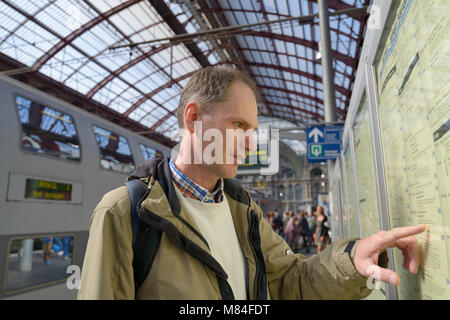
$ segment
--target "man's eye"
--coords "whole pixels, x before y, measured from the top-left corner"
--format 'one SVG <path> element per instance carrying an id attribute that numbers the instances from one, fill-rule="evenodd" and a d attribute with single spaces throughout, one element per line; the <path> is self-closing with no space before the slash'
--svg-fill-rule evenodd
<path id="1" fill-rule="evenodd" d="M 235 125 L 239 128 L 241 128 L 242 125 L 239 121 L 235 121 Z"/>

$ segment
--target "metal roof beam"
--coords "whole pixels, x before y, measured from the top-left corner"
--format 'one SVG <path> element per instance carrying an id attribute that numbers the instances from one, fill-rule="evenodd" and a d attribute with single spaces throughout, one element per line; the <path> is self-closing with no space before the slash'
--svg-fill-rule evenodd
<path id="1" fill-rule="evenodd" d="M 287 94 L 291 94 L 305 98 L 323 105 L 323 100 L 313 96 L 300 92 L 290 90 L 286 88 L 281 88 L 265 86 L 261 86 L 262 89 L 266 89 L 270 90 L 279 91 L 283 92 Z"/>
<path id="2" fill-rule="evenodd" d="M 244 14 L 247 13 L 259 14 L 262 12 L 253 10 L 235 9 L 228 9 L 222 11 L 233 12 L 239 12 Z M 217 14 L 223 10 L 221 9 L 202 8 L 202 12 L 206 14 L 213 14 L 213 13 Z M 350 34 L 343 33 L 339 30 L 334 28 L 330 28 L 330 30 L 332 30 L 336 32 L 340 32 L 342 34 L 347 36 L 356 41 L 357 39 Z M 362 14 L 351 14 L 350 16 L 359 21 L 363 19 L 365 18 L 363 17 L 360 19 L 354 17 L 358 17 Z M 292 18 L 292 15 L 281 14 L 279 13 L 277 14 L 279 17 L 288 18 Z M 311 25 L 315 25 L 316 23 L 311 22 Z M 310 3 L 314 3 L 312 2 L 310 0 Z M 352 7 L 350 6 L 350 8 L 354 8 Z M 310 12 L 312 11 L 311 9 Z M 273 14 L 275 13 L 270 13 Z"/>
<path id="3" fill-rule="evenodd" d="M 283 107 L 285 108 L 297 110 L 303 113 L 311 115 L 315 117 L 323 117 L 323 116 L 319 114 L 309 110 L 306 110 L 306 109 L 291 105 L 287 105 L 282 103 L 275 102 L 271 102 L 272 105 Z M 287 118 L 283 118 L 286 119 L 292 120 L 296 120 L 298 119 Z M 282 112 L 275 109 L 274 111 L 280 112 Z"/>
<path id="4" fill-rule="evenodd" d="M 264 4 L 265 3 L 261 0 L 258 0 L 258 2 L 262 11 L 264 19 L 269 21 L 268 17 Z M 277 64 L 280 65 L 280 62 L 276 53 L 274 56 L 276 65 Z M 273 38 L 270 38 L 270 41 L 273 47 L 274 49 L 275 47 L 275 43 Z M 272 33 L 271 26 L 269 23 L 268 28 L 271 34 Z M 285 82 L 281 82 L 284 87 L 286 90 L 286 84 Z M 287 96 L 286 98 L 290 101 L 291 99 Z M 293 111 L 291 111 L 293 116 L 295 117 Z M 276 6 L 276 3 L 275 4 Z"/>
<path id="5" fill-rule="evenodd" d="M 102 88 L 108 83 L 125 71 L 130 68 L 142 61 L 148 58 L 152 55 L 165 49 L 170 47 L 170 43 L 164 44 L 154 49 L 136 57 L 136 58 L 123 65 L 116 70 L 110 73 L 107 77 L 103 79 L 99 82 L 86 94 L 88 98 L 92 97 Z"/>
<path id="6" fill-rule="evenodd" d="M 0 47 L 12 36 L 29 21 L 26 19 L 24 19 L 21 23 L 17 24 L 17 26 L 12 30 L 11 30 L 9 34 L 0 41 Z M 53 3 L 49 1 L 45 6 L 43 6 L 38 10 L 34 13 L 34 15 L 38 15 L 39 13 L 44 11 L 46 9 L 51 5 L 53 4 Z"/>
<path id="7" fill-rule="evenodd" d="M 316 108 L 316 106 L 306 102 L 298 100 L 293 100 L 296 102 L 300 104 L 303 104 L 311 107 L 312 108 Z M 268 97 L 272 97 L 282 99 L 282 97 L 276 95 L 268 94 L 267 95 Z M 340 109 L 338 109 L 338 112 L 342 114 L 345 114 L 346 112 L 344 110 Z M 317 109 L 324 110 L 324 109 L 323 105 L 322 107 L 317 107 Z M 317 111 L 316 112 L 317 114 Z"/>
<path id="8" fill-rule="evenodd" d="M 287 80 L 284 78 L 269 76 L 263 76 L 266 78 L 283 81 L 289 81 L 295 84 L 302 85 L 300 86 L 305 86 L 313 90 L 314 90 L 314 86 L 312 86 L 306 83 L 307 84 L 305 84 L 291 80 Z M 342 99 L 342 97 L 335 98 L 345 103 L 347 101 L 344 99 Z M 279 90 L 279 88 L 277 87 L 268 87 L 268 86 L 266 87 L 275 90 Z M 323 93 L 323 90 L 317 88 L 316 95 L 318 90 L 319 91 Z M 295 91 L 294 94 L 299 94 L 299 92 Z M 260 77 L 262 77 L 261 75 Z"/>
<path id="9" fill-rule="evenodd" d="M 176 116 L 176 112 L 175 112 L 176 110 L 173 111 L 167 114 L 151 127 L 150 130 L 155 130 L 169 118 L 173 115 Z"/>
<path id="10" fill-rule="evenodd" d="M 328 0 L 328 7 L 334 10 L 345 10 L 355 8 L 355 7 L 346 3 L 341 0 Z M 365 20 L 365 19 L 368 14 L 364 15 L 362 15 L 359 13 L 354 13 L 350 12 L 346 14 L 348 15 L 348 16 L 361 22 Z M 313 1 L 313 2 L 317 3 L 317 0 Z M 308 0 L 311 1 L 313 0 Z"/>
<path id="11" fill-rule="evenodd" d="M 354 82 L 356 77 L 357 68 L 359 61 L 363 43 L 365 26 L 366 26 L 366 20 L 369 16 L 365 16 L 363 21 L 361 21 L 359 30 L 358 39 L 356 46 L 355 59 L 353 60 L 352 71 L 352 75 L 350 79 L 350 84 L 351 86 Z M 351 95 L 351 91 L 350 90 L 346 96 L 347 100 L 347 105 L 346 103 L 347 108 L 350 101 Z M 370 0 L 365 0 L 365 5 L 369 4 Z"/>
<path id="12" fill-rule="evenodd" d="M 113 28 L 123 36 L 123 38 L 132 43 L 132 40 L 119 28 L 114 24 L 109 21 L 109 17 L 105 17 L 104 21 L 105 20 L 108 21 Z M 159 66 L 152 60 L 150 56 L 147 56 L 145 52 L 140 49 L 138 50 L 147 58 L 162 72 L 171 79 L 172 77 Z M 82 0 L 101 16 L 105 16 L 100 11 L 87 0 Z M 112 71 L 111 71 L 108 76 L 107 78 L 111 79 L 111 80 L 115 78 L 120 76 L 120 72 Z M 108 82 L 101 82 L 104 83 L 101 87 L 96 85 L 97 91 L 93 91 L 92 88 L 88 93 L 88 98 L 90 98 L 102 87 Z M 153 100 L 152 100 L 155 104 L 164 109 L 167 111 L 169 111 L 165 106 Z M 137 91 L 145 95 L 145 94 L 136 88 L 131 84 L 128 84 Z M 151 99 L 151 97 L 147 98 Z M 120 67 L 119 70 L 121 69 Z M 111 103 L 112 99 L 110 102 Z"/>
<path id="13" fill-rule="evenodd" d="M 281 19 L 260 22 L 243 25 L 236 25 L 223 27 L 216 29 L 212 29 L 204 31 L 200 31 L 195 33 L 188 33 L 178 34 L 174 36 L 155 39 L 135 43 L 131 45 L 121 45 L 114 47 L 117 48 L 135 46 L 153 43 L 157 42 L 170 41 L 182 42 L 187 41 L 193 41 L 193 39 L 209 35 L 214 35 L 219 36 L 220 34 L 225 35 L 245 33 L 254 30 L 248 29 L 252 27 L 266 25 L 277 23 L 282 23 L 296 20 L 298 23 L 303 24 L 307 23 L 309 24 L 314 22 L 314 18 L 318 16 L 318 14 L 313 14 L 311 15 L 296 17 L 292 17 Z M 367 6 L 362 8 L 354 8 L 341 10 L 329 13 L 330 16 L 337 16 L 350 13 L 357 13 L 367 15 Z"/>
<path id="14" fill-rule="evenodd" d="M 315 75 L 312 74 L 291 68 L 286 67 L 267 64 L 262 63 L 250 62 L 249 65 L 259 67 L 268 68 L 272 68 L 277 70 L 284 71 L 300 75 L 313 80 L 321 83 L 322 82 L 322 78 L 314 74 Z M 349 90 L 341 86 L 337 85 L 334 85 L 336 90 L 346 96 Z"/>
<path id="15" fill-rule="evenodd" d="M 36 61 L 33 65 L 34 70 L 39 70 L 42 66 L 59 52 L 59 51 L 72 42 L 78 37 L 88 30 L 97 25 L 111 16 L 141 1 L 139 0 L 130 0 L 115 7 L 91 20 L 81 27 L 70 34 L 64 38 Z M 34 20 L 33 16 L 30 20 Z"/>
<path id="16" fill-rule="evenodd" d="M 282 34 L 266 32 L 267 31 L 252 31 L 249 35 L 264 37 L 271 39 L 274 39 L 282 41 L 290 42 L 304 46 L 312 49 L 318 51 L 318 42 L 308 40 Z M 339 52 L 335 50 L 332 50 L 333 57 L 349 66 L 353 66 L 353 58 Z"/>
<path id="17" fill-rule="evenodd" d="M 304 84 L 297 82 L 293 81 L 289 81 L 292 82 L 295 84 L 302 85 L 314 90 L 314 87 L 309 85 L 310 84 Z M 276 90 L 280 90 L 281 89 L 277 87 L 273 87 L 265 86 L 263 85 L 262 87 L 266 89 Z M 297 95 L 303 95 L 303 93 L 298 91 L 293 91 L 288 89 L 289 91 L 287 92 Z M 281 80 L 281 81 L 285 80 L 285 79 L 277 77 L 267 76 L 265 77 L 268 78 L 276 80 Z M 341 95 L 340 97 L 336 97 L 336 99 L 341 101 L 345 103 L 348 100 L 343 99 Z M 317 100 L 317 102 L 321 103 L 323 102 L 320 98 L 316 97 L 315 97 Z M 316 93 L 317 95 L 317 91 L 321 91 L 323 94 L 323 91 L 319 89 L 317 89 Z M 312 97 L 314 98 L 314 96 L 310 96 Z M 310 95 L 308 95 L 309 98 Z"/>
<path id="18" fill-rule="evenodd" d="M 123 113 L 123 117 L 127 117 L 143 103 L 150 97 L 171 86 L 173 83 L 181 81 L 193 75 L 197 70 L 190 72 L 183 75 L 176 79 L 174 79 L 170 81 L 159 87 L 153 91 L 145 95 L 137 101 Z M 170 113 L 170 111 L 166 109 L 169 113 Z"/>
<path id="19" fill-rule="evenodd" d="M 166 23 L 172 30 L 176 34 L 187 34 L 186 30 L 169 8 L 162 0 L 148 0 L 155 10 L 159 13 Z M 202 67 L 206 67 L 211 65 L 207 58 L 203 54 L 199 47 L 194 43 L 185 43 L 186 48 L 188 49 L 193 56 L 199 62 Z"/>
<path id="20" fill-rule="evenodd" d="M 310 62 L 314 64 L 318 63 L 314 60 L 311 60 L 307 58 L 300 57 L 295 55 L 284 53 L 279 53 L 279 52 L 262 49 L 244 49 L 244 51 L 253 52 L 265 52 L 271 54 L 277 54 L 285 55 L 285 56 L 303 60 L 307 62 Z M 350 79 L 351 77 L 351 75 L 335 69 L 335 72 L 341 75 Z"/>

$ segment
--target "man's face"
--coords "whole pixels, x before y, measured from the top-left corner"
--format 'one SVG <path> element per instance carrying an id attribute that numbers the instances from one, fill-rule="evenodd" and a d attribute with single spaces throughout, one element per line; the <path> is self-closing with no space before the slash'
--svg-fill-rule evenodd
<path id="1" fill-rule="evenodd" d="M 235 178 L 238 166 L 245 160 L 246 152 L 256 150 L 256 144 L 252 132 L 256 130 L 258 125 L 257 110 L 257 102 L 253 92 L 245 83 L 238 81 L 234 81 L 229 89 L 228 98 L 226 101 L 217 103 L 213 106 L 205 113 L 201 116 L 203 134 L 211 128 L 210 132 L 216 132 L 221 134 L 223 139 L 223 146 L 222 150 L 216 150 L 208 149 L 208 145 L 214 144 L 215 138 L 202 142 L 204 159 L 209 154 L 213 155 L 216 160 L 214 163 L 205 165 L 205 169 L 219 177 L 228 178 Z M 246 133 L 246 135 L 240 135 L 238 133 Z M 215 146 L 221 145 L 216 143 Z M 207 151 L 212 150 L 212 152 Z"/>

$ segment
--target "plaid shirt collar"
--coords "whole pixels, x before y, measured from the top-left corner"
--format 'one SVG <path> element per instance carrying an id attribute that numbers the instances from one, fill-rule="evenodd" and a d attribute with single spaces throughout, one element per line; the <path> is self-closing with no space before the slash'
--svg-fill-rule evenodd
<path id="1" fill-rule="evenodd" d="M 185 197 L 189 197 L 198 200 L 202 202 L 213 203 L 220 203 L 223 199 L 223 189 L 224 185 L 223 178 L 219 179 L 212 193 L 206 189 L 200 186 L 196 183 L 183 174 L 175 165 L 171 159 L 169 163 L 173 179 L 175 184 Z"/>

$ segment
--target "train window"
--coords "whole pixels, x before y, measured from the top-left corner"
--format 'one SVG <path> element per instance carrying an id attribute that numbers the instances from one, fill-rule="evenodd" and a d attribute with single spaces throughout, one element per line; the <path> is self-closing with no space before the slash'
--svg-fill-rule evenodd
<path id="1" fill-rule="evenodd" d="M 134 162 L 129 144 L 126 138 L 122 136 L 105 129 L 98 127 L 94 125 L 93 127 L 96 138 L 96 140 L 100 150 L 100 166 L 105 169 L 125 173 L 130 173 L 135 169 Z"/>
<path id="2" fill-rule="evenodd" d="M 80 144 L 74 122 L 72 117 L 59 111 L 35 102 L 20 96 L 16 96 L 16 105 L 19 117 L 22 127 L 21 145 L 24 150 L 33 152 L 39 154 L 43 154 L 67 160 L 80 161 Z"/>
<path id="3" fill-rule="evenodd" d="M 139 144 L 144 160 L 145 161 L 155 158 L 162 158 L 163 156 L 161 152 L 145 145 L 141 144 Z"/>
<path id="4" fill-rule="evenodd" d="M 44 237 L 16 238 L 12 238 L 9 242 L 8 251 L 6 262 L 6 293 L 15 293 L 42 286 L 51 283 L 62 282 L 68 277 L 67 270 L 68 266 L 72 265 L 74 241 L 73 235 L 49 235 Z"/>

